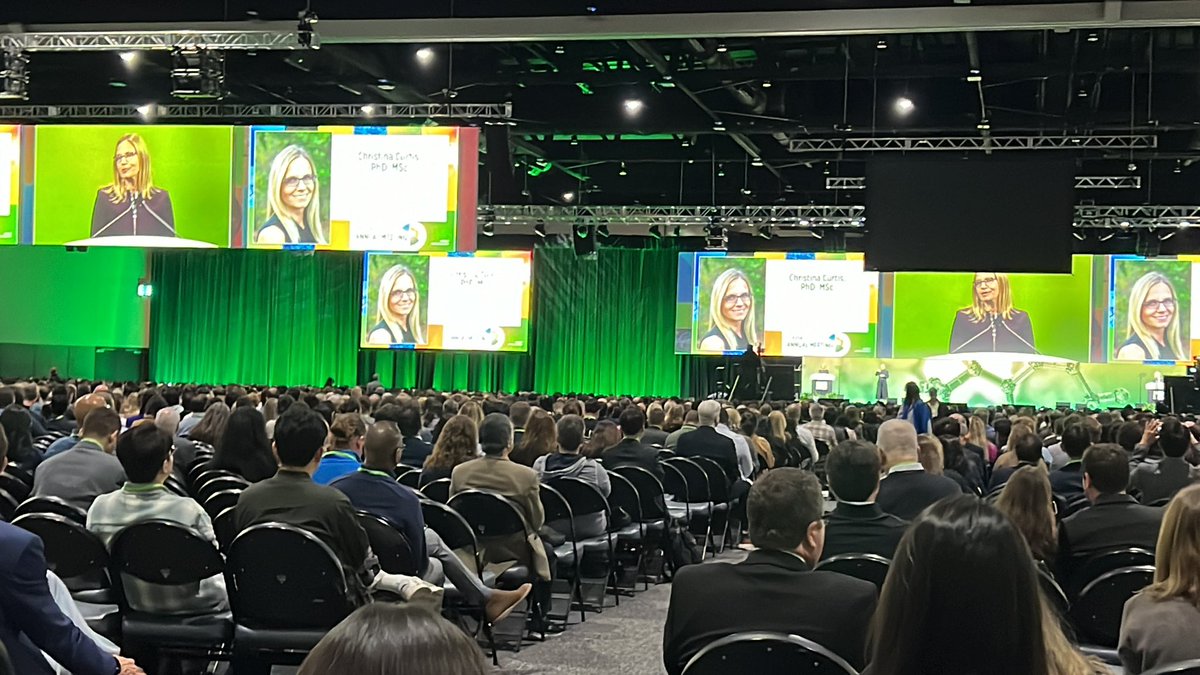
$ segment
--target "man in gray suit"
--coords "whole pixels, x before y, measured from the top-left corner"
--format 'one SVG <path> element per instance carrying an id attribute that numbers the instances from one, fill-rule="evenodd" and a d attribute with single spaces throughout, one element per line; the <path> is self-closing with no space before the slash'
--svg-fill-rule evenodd
<path id="1" fill-rule="evenodd" d="M 1159 432 L 1159 444 L 1165 456 L 1158 462 L 1145 462 L 1137 466 L 1131 477 L 1131 488 L 1140 491 L 1142 504 L 1149 504 L 1172 496 L 1181 489 L 1196 481 L 1200 474 L 1183 458 L 1190 445 L 1191 435 L 1188 429 L 1175 417 L 1167 417 L 1162 422 Z"/>
<path id="2" fill-rule="evenodd" d="M 90 412 L 84 420 L 80 435 L 82 439 L 73 448 L 44 461 L 37 469 L 32 492 L 33 496 L 50 496 L 60 498 L 86 511 L 97 496 L 118 490 L 126 481 L 124 469 L 113 453 L 121 425 L 120 416 L 110 408 L 99 408 Z"/>

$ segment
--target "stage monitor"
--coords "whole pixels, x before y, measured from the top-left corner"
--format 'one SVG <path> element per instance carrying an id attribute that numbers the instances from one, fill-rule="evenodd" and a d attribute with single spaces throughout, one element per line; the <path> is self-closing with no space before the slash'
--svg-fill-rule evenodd
<path id="1" fill-rule="evenodd" d="M 444 254 L 400 253 L 367 253 L 364 260 L 360 343 L 363 348 L 396 349 L 504 351 L 523 352 L 528 350 L 530 337 L 531 275 L 532 252 L 526 251 Z"/>
<path id="2" fill-rule="evenodd" d="M 314 128 L 255 126 L 250 132 L 247 189 L 246 243 L 251 248 L 311 248 L 337 250 L 447 252 L 457 250 L 457 231 L 464 216 L 472 219 L 477 205 L 478 129 L 434 126 L 390 127 L 323 126 Z"/>
<path id="3" fill-rule="evenodd" d="M 1074 162 L 1069 158 L 1050 159 L 1001 156 L 938 158 L 905 156 L 871 159 L 866 174 L 867 268 L 880 271 L 972 271 L 1069 273 L 1071 269 L 1072 229 L 1074 210 Z"/>
<path id="4" fill-rule="evenodd" d="M 110 246 L 207 248 L 231 246 L 232 223 L 241 219 L 234 214 L 233 177 L 234 130 L 229 126 L 140 125 L 44 125 L 34 128 L 34 161 L 32 243 L 41 245 Z"/>
<path id="5" fill-rule="evenodd" d="M 875 354 L 878 274 L 865 272 L 861 256 L 853 254 L 773 253 L 734 254 L 707 252 L 679 254 L 675 352 L 687 354 L 736 354 L 753 345 L 762 356 L 846 356 L 871 357 Z"/>
<path id="6" fill-rule="evenodd" d="M 20 189 L 19 184 L 20 150 L 20 140 L 19 127 L 10 125 L 0 125 L 0 246 L 18 244 L 18 221 Z"/>

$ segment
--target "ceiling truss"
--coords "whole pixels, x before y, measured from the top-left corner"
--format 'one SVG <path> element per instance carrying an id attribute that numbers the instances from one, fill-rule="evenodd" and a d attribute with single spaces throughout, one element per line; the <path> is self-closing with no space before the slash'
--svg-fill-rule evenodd
<path id="1" fill-rule="evenodd" d="M 1153 149 L 1158 147 L 1158 137 L 1152 134 L 1107 134 L 1109 135 L 1027 136 L 992 136 L 866 137 L 830 138 L 792 138 L 787 141 L 786 147 L 791 153 L 864 151 L 868 152 L 885 151 L 982 151 L 987 152 L 1005 150 L 1116 150 Z"/>

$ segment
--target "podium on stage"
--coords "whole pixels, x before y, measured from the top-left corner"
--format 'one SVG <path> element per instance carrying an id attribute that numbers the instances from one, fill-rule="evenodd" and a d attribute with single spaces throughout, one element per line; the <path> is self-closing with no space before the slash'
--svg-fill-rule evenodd
<path id="1" fill-rule="evenodd" d="M 812 393 L 814 397 L 829 396 L 835 389 L 834 385 L 836 381 L 835 377 L 827 372 L 823 370 L 812 375 L 811 379 Z"/>

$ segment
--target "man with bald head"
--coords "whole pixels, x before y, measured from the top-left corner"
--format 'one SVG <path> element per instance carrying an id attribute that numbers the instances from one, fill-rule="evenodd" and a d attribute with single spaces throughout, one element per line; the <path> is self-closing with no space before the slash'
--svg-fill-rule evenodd
<path id="1" fill-rule="evenodd" d="M 697 407 L 698 425 L 695 430 L 679 437 L 675 454 L 680 457 L 705 457 L 714 461 L 723 469 L 731 484 L 743 478 L 749 480 L 749 473 L 739 466 L 739 458 L 734 441 L 718 432 L 716 428 L 721 408 L 720 403 L 714 400 L 705 400 Z"/>
<path id="2" fill-rule="evenodd" d="M 330 485 L 344 493 L 354 507 L 385 519 L 404 535 L 409 544 L 421 579 L 440 585 L 443 575 L 451 581 L 469 603 L 482 606 L 489 620 L 493 622 L 500 620 L 525 598 L 532 588 L 528 583 L 514 591 L 503 591 L 486 588 L 476 574 L 468 570 L 454 553 L 433 530 L 425 527 L 420 502 L 414 491 L 396 482 L 395 469 L 403 439 L 399 427 L 393 421 L 378 421 L 369 427 L 364 444 L 364 459 L 362 465 L 354 472 L 334 480 Z"/>
<path id="3" fill-rule="evenodd" d="M 876 503 L 885 512 L 905 520 L 912 520 L 925 508 L 945 497 L 960 494 L 961 490 L 952 479 L 927 473 L 918 458 L 918 442 L 915 427 L 905 420 L 893 419 L 884 422 L 879 426 L 877 444 L 885 459 L 885 475 L 880 483 Z"/>
<path id="4" fill-rule="evenodd" d="M 98 393 L 92 393 L 84 396 L 75 401 L 72 407 L 76 428 L 69 436 L 56 440 L 49 446 L 44 454 L 43 461 L 72 448 L 81 441 L 80 430 L 83 426 L 86 417 L 92 410 L 110 407 L 106 399 Z"/>

